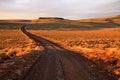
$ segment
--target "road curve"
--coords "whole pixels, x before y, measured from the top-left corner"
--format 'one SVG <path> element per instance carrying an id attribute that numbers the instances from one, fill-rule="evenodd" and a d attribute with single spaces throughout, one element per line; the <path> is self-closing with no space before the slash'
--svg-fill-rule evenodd
<path id="1" fill-rule="evenodd" d="M 47 40 L 37 36 L 33 34 L 28 32 L 25 28 L 27 26 L 22 26 L 21 28 L 22 32 L 32 39 L 38 44 L 36 45 L 41 45 L 45 48 L 45 52 L 41 56 L 36 62 L 30 69 L 26 74 L 26 75 L 23 76 L 22 80 L 116 80 L 113 76 L 109 75 L 109 73 L 107 71 L 103 70 L 93 63 L 87 59 L 78 54 L 75 53 L 64 49 L 58 46 L 58 45 Z"/>

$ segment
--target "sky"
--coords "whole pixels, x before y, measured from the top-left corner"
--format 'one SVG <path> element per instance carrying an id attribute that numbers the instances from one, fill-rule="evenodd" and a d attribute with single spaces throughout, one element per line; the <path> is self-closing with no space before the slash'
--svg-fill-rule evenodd
<path id="1" fill-rule="evenodd" d="M 109 16 L 120 15 L 120 0 L 0 0 L 0 19 L 35 19 L 41 17 L 62 17 L 68 19 L 80 19 L 91 18 L 102 17 Z"/>

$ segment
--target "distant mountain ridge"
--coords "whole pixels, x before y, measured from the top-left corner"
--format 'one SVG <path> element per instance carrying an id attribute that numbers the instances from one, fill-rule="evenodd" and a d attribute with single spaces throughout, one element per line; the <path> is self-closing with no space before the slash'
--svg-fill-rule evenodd
<path id="1" fill-rule="evenodd" d="M 82 24 L 82 27 L 84 22 L 84 26 L 86 22 L 86 24 L 91 23 L 89 24 L 96 23 L 94 24 L 98 23 L 102 23 L 101 24 L 103 23 L 107 24 L 105 23 L 109 24 L 108 23 L 112 24 L 116 23 L 114 24 L 120 24 L 120 15 L 118 15 L 116 16 L 109 17 L 97 18 L 86 19 L 78 20 L 71 20 L 58 17 L 39 17 L 38 19 L 28 20 L 21 20 L 23 19 L 19 20 L 15 19 L 17 20 L 0 20 L 0 23 L 5 23 L 3 24 L 8 23 L 18 23 L 33 24 L 39 24 L 50 23 L 54 23 L 57 24 L 55 23 L 64 24 L 79 25 L 81 26 Z"/>

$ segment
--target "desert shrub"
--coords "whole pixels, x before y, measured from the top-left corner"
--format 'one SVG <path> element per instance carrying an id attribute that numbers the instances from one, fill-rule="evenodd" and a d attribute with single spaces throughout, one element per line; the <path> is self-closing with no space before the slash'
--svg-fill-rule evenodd
<path id="1" fill-rule="evenodd" d="M 17 53 L 17 52 L 18 51 L 14 50 L 10 52 L 9 52 L 7 56 L 10 57 L 15 57 Z"/>
<path id="2" fill-rule="evenodd" d="M 0 62 L 9 58 L 6 54 L 7 53 L 1 52 L 0 53 Z"/>
<path id="3" fill-rule="evenodd" d="M 4 60 L 9 59 L 12 57 L 15 57 L 17 52 L 18 51 L 14 50 L 13 51 L 6 53 L 8 52 L 0 52 L 0 62 Z"/>

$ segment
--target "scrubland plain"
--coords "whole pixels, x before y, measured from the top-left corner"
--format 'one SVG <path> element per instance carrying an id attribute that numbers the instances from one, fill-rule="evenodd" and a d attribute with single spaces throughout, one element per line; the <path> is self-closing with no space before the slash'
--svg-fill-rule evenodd
<path id="1" fill-rule="evenodd" d="M 12 79 L 14 78 L 16 80 L 21 78 L 21 74 L 22 76 L 31 66 L 39 57 L 40 52 L 42 49 L 42 47 L 35 45 L 37 44 L 33 41 L 23 33 L 22 32 L 21 30 L 15 30 L 11 28 L 11 29 L 8 30 L 4 29 L 0 29 L 0 78 L 3 80 Z M 11 75 L 6 75 L 6 74 L 10 74 Z M 16 26 L 11 26 L 14 27 Z M 3 78 L 5 79 L 2 79 Z"/>
<path id="2" fill-rule="evenodd" d="M 114 73 L 120 80 L 120 16 L 114 16 L 116 17 L 102 18 L 92 19 L 80 20 L 76 20 L 56 19 L 46 19 L 26 20 L 20 20 L 14 21 L 14 20 L 3 23 L 5 21 L 0 21 L 2 23 L 0 26 L 0 62 L 1 62 L 7 59 L 11 59 L 13 57 L 25 55 L 33 51 L 42 50 L 42 48 L 41 47 L 36 45 L 34 41 L 33 41 L 20 31 L 20 27 L 27 24 L 27 28 L 29 32 L 49 40 L 52 42 L 56 43 L 63 47 L 72 51 L 74 51 L 92 61 L 96 64 L 110 72 Z M 34 64 L 32 63 L 31 62 L 31 58 L 33 58 L 33 53 L 32 56 L 28 58 L 24 59 L 20 59 L 17 61 L 16 62 L 17 65 L 23 64 L 23 66 L 21 65 L 17 71 L 17 75 L 20 74 L 21 67 L 26 67 L 24 66 L 26 63 L 27 67 L 28 67 L 27 63 Z M 33 62 L 37 59 L 38 55 L 36 56 L 34 56 L 34 60 Z M 2 74 L 0 69 L 0 76 Z M 11 72 L 12 75 L 15 72 Z M 2 64 L 2 68 L 4 65 L 5 64 Z M 0 67 L 1 69 L 1 65 Z"/>
<path id="3" fill-rule="evenodd" d="M 107 29 L 93 30 L 83 30 L 85 31 L 79 30 L 75 31 L 53 30 L 32 30 L 29 32 L 33 33 L 38 36 L 43 37 L 49 40 L 53 41 L 58 44 L 64 47 L 65 48 L 75 51 L 79 52 L 81 54 L 87 58 L 93 61 L 100 66 L 101 66 L 111 72 L 112 72 L 118 76 L 120 76 L 120 28 L 105 28 Z"/>
<path id="4" fill-rule="evenodd" d="M 0 30 L 0 61 L 1 61 L 7 58 L 14 56 L 19 56 L 24 55 L 30 52 L 35 49 L 36 49 L 36 47 L 35 43 L 19 30 Z"/>

